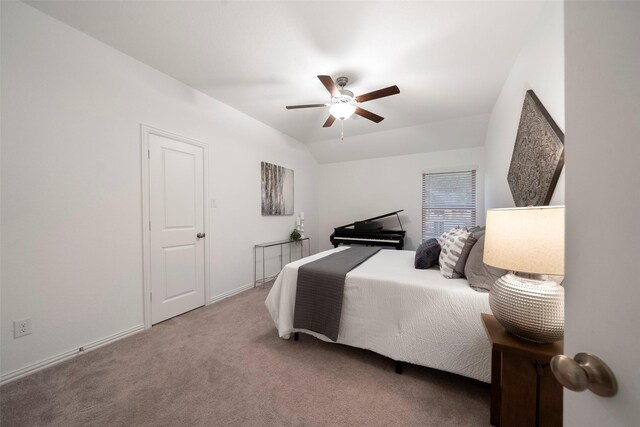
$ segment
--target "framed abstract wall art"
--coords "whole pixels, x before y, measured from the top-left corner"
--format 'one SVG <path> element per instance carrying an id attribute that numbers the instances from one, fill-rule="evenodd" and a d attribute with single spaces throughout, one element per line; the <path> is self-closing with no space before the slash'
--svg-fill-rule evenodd
<path id="1" fill-rule="evenodd" d="M 293 215 L 294 211 L 294 171 L 281 166 L 265 162 L 261 162 L 261 189 L 262 197 L 261 210 L 263 216 L 282 215 Z"/>

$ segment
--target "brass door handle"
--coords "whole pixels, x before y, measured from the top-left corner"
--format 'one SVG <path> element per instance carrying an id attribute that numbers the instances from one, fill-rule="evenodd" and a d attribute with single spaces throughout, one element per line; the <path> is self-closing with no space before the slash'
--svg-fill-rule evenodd
<path id="1" fill-rule="evenodd" d="M 585 353 L 578 353 L 573 359 L 564 355 L 558 355 L 553 357 L 550 364 L 551 370 L 558 382 L 569 390 L 576 391 L 583 391 L 587 389 L 600 396 L 609 397 L 614 396 L 617 392 L 617 382 L 614 374 L 607 364 L 597 357 L 593 355 Z"/>

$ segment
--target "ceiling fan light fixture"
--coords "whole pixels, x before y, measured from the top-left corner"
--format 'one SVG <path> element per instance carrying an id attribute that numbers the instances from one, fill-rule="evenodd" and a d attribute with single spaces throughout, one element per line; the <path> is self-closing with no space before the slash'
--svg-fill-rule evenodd
<path id="1" fill-rule="evenodd" d="M 331 105 L 330 110 L 330 114 L 337 119 L 344 120 L 348 118 L 354 114 L 356 107 L 353 103 L 345 103 L 342 102 Z"/>
<path id="2" fill-rule="evenodd" d="M 349 90 L 343 89 L 350 80 L 345 76 L 340 76 L 336 78 L 335 83 L 331 76 L 327 75 L 317 75 L 318 78 L 331 95 L 331 102 L 328 104 L 317 104 L 295 105 L 286 106 L 286 109 L 297 109 L 308 108 L 329 107 L 330 115 L 324 123 L 322 128 L 327 128 L 332 126 L 336 119 L 340 120 L 343 125 L 345 119 L 351 117 L 363 117 L 375 123 L 379 123 L 385 118 L 359 107 L 361 103 L 401 93 L 399 89 L 396 85 L 356 96 Z"/>

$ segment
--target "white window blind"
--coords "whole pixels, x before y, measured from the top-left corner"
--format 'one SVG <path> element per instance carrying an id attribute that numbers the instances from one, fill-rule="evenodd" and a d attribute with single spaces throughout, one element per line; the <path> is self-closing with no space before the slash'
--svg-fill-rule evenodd
<path id="1" fill-rule="evenodd" d="M 422 241 L 440 236 L 444 232 L 457 226 L 475 227 L 476 223 L 476 169 L 467 171 L 436 173 L 423 173 L 422 202 Z"/>

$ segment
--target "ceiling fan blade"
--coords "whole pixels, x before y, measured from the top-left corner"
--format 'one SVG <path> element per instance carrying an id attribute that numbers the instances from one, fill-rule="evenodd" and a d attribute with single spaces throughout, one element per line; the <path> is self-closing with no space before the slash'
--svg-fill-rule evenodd
<path id="1" fill-rule="evenodd" d="M 286 106 L 286 109 L 294 109 L 309 108 L 324 107 L 327 105 L 325 104 L 308 104 L 306 105 L 300 105 Z"/>
<path id="2" fill-rule="evenodd" d="M 361 103 L 380 98 L 393 95 L 400 93 L 399 88 L 395 85 L 389 87 L 371 92 L 358 96 L 354 99 Z"/>
<path id="3" fill-rule="evenodd" d="M 326 121 L 323 126 L 324 127 L 331 127 L 335 120 L 336 120 L 334 116 L 333 115 L 329 115 L 328 119 Z"/>
<path id="4" fill-rule="evenodd" d="M 337 97 L 341 96 L 341 93 L 340 93 L 338 88 L 331 77 L 326 75 L 318 75 L 317 77 L 319 78 L 322 83 L 330 93 L 333 97 Z"/>
<path id="5" fill-rule="evenodd" d="M 368 119 L 376 123 L 378 123 L 385 119 L 384 118 L 376 114 L 364 109 L 357 107 L 355 111 L 355 114 Z"/>

